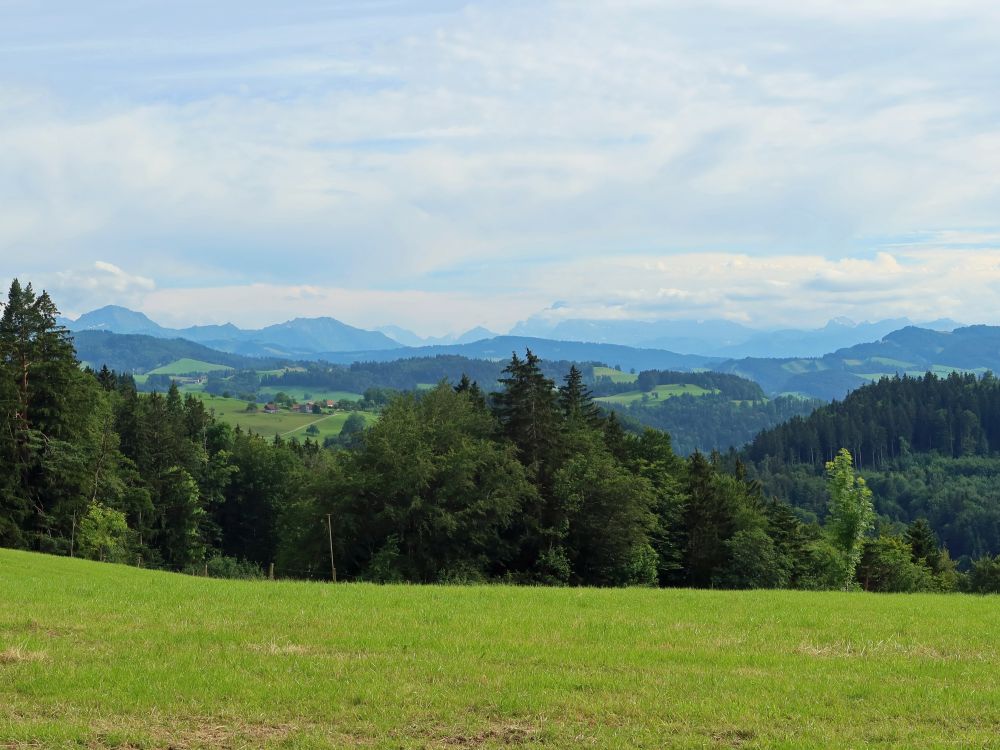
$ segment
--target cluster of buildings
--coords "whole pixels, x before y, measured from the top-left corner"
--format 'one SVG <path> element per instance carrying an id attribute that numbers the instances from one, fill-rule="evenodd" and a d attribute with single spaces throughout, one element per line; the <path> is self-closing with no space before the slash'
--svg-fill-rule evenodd
<path id="1" fill-rule="evenodd" d="M 297 403 L 293 404 L 289 407 L 289 411 L 294 412 L 308 414 L 314 413 L 317 406 L 322 409 L 331 409 L 336 406 L 336 402 L 329 399 L 317 401 L 308 401 L 304 403 Z M 263 412 L 269 414 L 275 414 L 282 410 L 278 404 L 269 401 L 263 408 Z"/>

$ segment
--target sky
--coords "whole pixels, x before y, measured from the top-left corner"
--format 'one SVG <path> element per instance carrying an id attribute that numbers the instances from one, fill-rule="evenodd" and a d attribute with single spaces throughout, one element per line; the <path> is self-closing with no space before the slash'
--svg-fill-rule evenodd
<path id="1" fill-rule="evenodd" d="M 71 316 L 112 302 L 142 310 L 164 325 L 233 322 L 246 327 L 326 314 L 361 327 L 395 324 L 434 336 L 482 325 L 501 332 L 526 318 L 727 318 L 758 327 L 821 325 L 832 316 L 1000 323 L 1000 4 L 990 2 L 899 0 L 612 0 L 470 2 L 197 0 L 0 0 L 0 275 L 35 281 Z"/>

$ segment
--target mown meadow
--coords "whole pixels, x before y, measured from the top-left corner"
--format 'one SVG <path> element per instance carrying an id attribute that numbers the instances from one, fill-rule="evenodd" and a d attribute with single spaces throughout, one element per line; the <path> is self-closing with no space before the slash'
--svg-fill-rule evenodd
<path id="1" fill-rule="evenodd" d="M 959 595 L 885 595 L 829 592 L 614 589 L 483 586 L 425 586 L 217 580 L 0 549 L 0 747 L 145 748 L 272 747 L 276 748 L 623 747 L 659 748 L 996 747 L 1000 720 L 1000 598 Z"/>
<path id="2" fill-rule="evenodd" d="M 274 414 L 265 413 L 261 408 L 254 412 L 247 412 L 247 401 L 206 394 L 193 394 L 201 399 L 213 417 L 224 423 L 270 438 L 275 436 L 288 437 L 294 436 L 301 440 L 310 437 L 321 442 L 327 437 L 337 437 L 352 412 L 337 411 L 318 414 L 309 414 L 282 410 Z M 357 412 L 369 423 L 373 423 L 377 417 L 373 413 Z M 311 434 L 306 431 L 314 424 L 318 432 Z"/>

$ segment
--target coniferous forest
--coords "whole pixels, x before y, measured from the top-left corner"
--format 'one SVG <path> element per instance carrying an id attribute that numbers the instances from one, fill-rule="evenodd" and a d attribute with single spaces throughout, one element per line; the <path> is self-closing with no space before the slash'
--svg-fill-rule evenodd
<path id="1" fill-rule="evenodd" d="M 0 320 L 0 545 L 178 571 L 237 577 L 260 576 L 273 565 L 277 576 L 322 579 L 336 576 L 349 580 L 432 582 L 502 582 L 555 585 L 840 588 L 856 586 L 878 590 L 992 590 L 1000 577 L 994 536 L 962 552 L 968 573 L 959 570 L 937 535 L 953 531 L 939 507 L 914 505 L 907 526 L 877 524 L 870 486 L 851 465 L 912 460 L 909 447 L 985 461 L 995 448 L 1000 388 L 993 379 L 954 378 L 889 381 L 758 438 L 742 458 L 696 453 L 685 459 L 675 454 L 667 432 L 631 432 L 596 406 L 576 366 L 557 384 L 532 352 L 511 356 L 496 392 L 486 393 L 470 378 L 392 397 L 377 422 L 348 445 L 328 449 L 311 440 L 268 440 L 216 421 L 199 398 L 178 392 L 140 394 L 130 376 L 81 368 L 52 299 L 14 281 Z M 884 403 L 894 404 L 893 430 L 885 434 L 865 428 Z M 800 475 L 804 458 L 817 462 L 805 480 Z M 812 487 L 809 498 L 800 497 L 798 482 Z"/>

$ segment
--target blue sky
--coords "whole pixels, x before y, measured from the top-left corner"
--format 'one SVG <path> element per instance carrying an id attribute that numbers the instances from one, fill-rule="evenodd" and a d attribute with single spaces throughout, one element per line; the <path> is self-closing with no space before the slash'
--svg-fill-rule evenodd
<path id="1" fill-rule="evenodd" d="M 363 327 L 394 323 L 434 335 L 482 324 L 499 331 L 526 317 L 729 318 L 760 326 L 818 324 L 833 316 L 938 318 L 1000 323 L 1000 11 L 987 2 L 680 1 L 668 2 L 189 2 L 0 0 L 0 270 L 44 283 L 71 314 L 112 302 L 140 308 L 162 322 L 263 324 L 302 315 L 331 315 Z"/>

